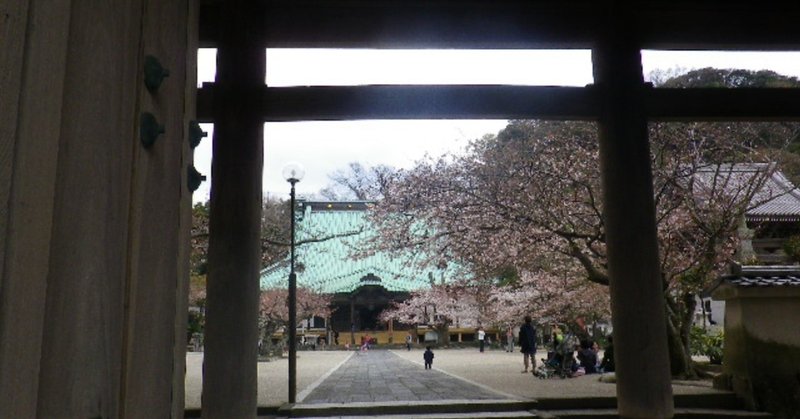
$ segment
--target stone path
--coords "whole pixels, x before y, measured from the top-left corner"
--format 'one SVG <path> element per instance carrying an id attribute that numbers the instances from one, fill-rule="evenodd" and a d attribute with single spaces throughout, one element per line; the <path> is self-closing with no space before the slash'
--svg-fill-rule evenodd
<path id="1" fill-rule="evenodd" d="M 436 370 L 425 370 L 422 366 L 404 359 L 388 351 L 374 350 L 367 353 L 359 353 L 352 357 L 318 385 L 300 403 L 307 404 L 368 402 L 457 400 L 495 400 L 504 398 L 503 396 Z"/>

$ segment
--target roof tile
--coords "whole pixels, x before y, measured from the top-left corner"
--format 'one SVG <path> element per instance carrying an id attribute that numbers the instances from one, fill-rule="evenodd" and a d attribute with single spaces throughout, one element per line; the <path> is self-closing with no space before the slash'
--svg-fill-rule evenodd
<path id="1" fill-rule="evenodd" d="M 380 253 L 358 259 L 352 258 L 351 254 L 360 244 L 377 234 L 368 221 L 365 204 L 348 207 L 332 201 L 331 206 L 318 202 L 305 205 L 302 219 L 297 222 L 297 242 L 317 237 L 333 237 L 328 240 L 301 244 L 296 249 L 297 265 L 302 264 L 302 269 L 296 269 L 298 285 L 311 288 L 324 293 L 338 293 L 351 292 L 363 285 L 379 284 L 390 291 L 411 291 L 429 286 L 429 277 L 452 279 L 457 275 L 461 268 L 452 262 L 444 270 L 436 268 L 422 269 L 416 265 L 425 256 L 409 253 L 403 257 Z M 288 261 L 282 261 L 261 271 L 261 288 L 287 287 L 289 271 Z M 371 277 L 366 281 L 361 280 L 372 273 L 380 282 Z"/>
<path id="2" fill-rule="evenodd" d="M 728 277 L 724 280 L 733 285 L 743 287 L 769 287 L 792 286 L 800 286 L 800 276 L 794 275 L 781 275 L 779 276 L 736 276 Z"/>

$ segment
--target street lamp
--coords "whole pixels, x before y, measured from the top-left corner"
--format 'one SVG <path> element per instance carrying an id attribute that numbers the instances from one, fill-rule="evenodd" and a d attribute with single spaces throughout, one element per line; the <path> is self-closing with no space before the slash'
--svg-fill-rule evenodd
<path id="1" fill-rule="evenodd" d="M 289 403 L 296 403 L 296 322 L 296 285 L 295 262 L 295 186 L 303 177 L 305 173 L 304 168 L 299 163 L 291 162 L 285 165 L 282 171 L 283 178 L 291 184 L 290 201 L 290 268 L 288 294 L 289 322 L 289 374 L 288 393 Z"/>

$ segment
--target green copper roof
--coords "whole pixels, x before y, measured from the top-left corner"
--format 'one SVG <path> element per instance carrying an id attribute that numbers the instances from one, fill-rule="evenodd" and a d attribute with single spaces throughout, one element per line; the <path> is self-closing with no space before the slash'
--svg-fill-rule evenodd
<path id="1" fill-rule="evenodd" d="M 302 216 L 297 223 L 297 242 L 325 237 L 334 237 L 327 240 L 300 244 L 296 249 L 296 269 L 298 286 L 311 288 L 324 293 L 349 293 L 363 285 L 380 285 L 390 291 L 411 291 L 429 286 L 431 278 L 447 281 L 457 275 L 458 268 L 453 264 L 443 271 L 436 268 L 422 269 L 415 266 L 415 255 L 396 256 L 380 253 L 356 260 L 351 257 L 351 253 L 357 246 L 376 234 L 367 218 L 366 209 L 367 202 L 302 202 Z M 261 270 L 261 285 L 262 289 L 288 286 L 288 260 Z"/>

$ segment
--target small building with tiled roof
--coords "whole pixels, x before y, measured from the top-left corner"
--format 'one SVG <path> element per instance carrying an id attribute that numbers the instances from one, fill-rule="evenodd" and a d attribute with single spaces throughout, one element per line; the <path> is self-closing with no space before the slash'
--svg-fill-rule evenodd
<path id="1" fill-rule="evenodd" d="M 758 202 L 757 206 L 747 211 L 747 218 L 749 222 L 796 222 L 800 221 L 800 191 L 785 176 L 781 171 L 774 171 L 759 190 L 756 195 L 754 201 Z M 766 166 L 767 164 L 754 165 L 753 166 Z"/>
<path id="2" fill-rule="evenodd" d="M 715 379 L 715 387 L 735 391 L 751 409 L 775 411 L 776 406 L 793 406 L 795 414 L 800 405 L 800 265 L 786 266 L 737 266 L 732 273 L 721 278 L 712 293 L 715 300 L 723 300 L 725 304 L 725 324 L 723 374 Z"/>
<path id="3" fill-rule="evenodd" d="M 712 189 L 721 187 L 733 190 L 746 190 L 748 186 L 765 173 L 769 175 L 755 192 L 751 201 L 751 207 L 747 209 L 743 226 L 739 233 L 742 243 L 738 257 L 743 263 L 774 264 L 784 264 L 792 262 L 782 249 L 786 238 L 800 234 L 800 192 L 783 173 L 775 169 L 774 163 L 737 163 L 713 165 L 697 168 L 693 178 L 700 194 L 703 188 Z"/>
<path id="4" fill-rule="evenodd" d="M 754 198 L 755 206 L 747 211 L 745 216 L 746 226 L 750 231 L 743 234 L 743 246 L 751 246 L 753 254 L 751 258 L 761 264 L 784 264 L 797 262 L 784 252 L 784 244 L 789 237 L 800 235 L 800 191 L 779 171 L 774 171 L 759 191 Z"/>
<path id="5" fill-rule="evenodd" d="M 754 197 L 754 205 L 745 214 L 745 228 L 740 229 L 742 244 L 740 255 L 745 263 L 754 261 L 757 265 L 745 266 L 734 264 L 730 273 L 719 278 L 708 290 L 714 301 L 711 305 L 719 327 L 724 325 L 723 373 L 715 379 L 714 387 L 734 391 L 751 409 L 775 411 L 776 406 L 792 405 L 795 409 L 800 407 L 800 384 L 797 380 L 800 375 L 800 266 L 795 255 L 788 255 L 784 250 L 784 245 L 789 238 L 800 235 L 800 192 L 780 171 L 774 171 Z M 744 173 L 764 169 L 767 165 L 736 165 L 731 172 Z"/>
<path id="6" fill-rule="evenodd" d="M 750 182 L 751 177 L 767 171 L 772 171 L 761 187 L 754 195 L 751 208 L 746 211 L 744 222 L 739 231 L 740 247 L 737 257 L 740 264 L 756 264 L 762 268 L 766 265 L 787 265 L 795 262 L 784 250 L 784 245 L 788 238 L 800 234 L 800 192 L 780 171 L 774 170 L 773 163 L 741 163 L 739 164 L 714 165 L 699 171 L 701 178 L 705 172 L 709 176 L 705 181 L 712 181 L 710 176 L 723 176 L 726 182 Z M 712 301 L 710 292 L 720 285 L 721 278 L 705 290 L 702 294 L 695 315 L 695 323 L 703 327 L 710 326 L 714 329 L 721 329 L 725 323 L 725 302 L 720 300 Z M 767 281 L 768 279 L 753 279 L 753 281 Z M 749 281 L 745 277 L 741 281 Z"/>
<path id="7" fill-rule="evenodd" d="M 382 330 L 391 326 L 380 323 L 376 317 L 394 300 L 399 301 L 409 298 L 410 292 L 430 286 L 431 280 L 450 280 L 459 276 L 459 268 L 451 263 L 446 267 L 421 268 L 421 262 L 426 255 L 410 253 L 403 255 L 391 255 L 379 252 L 354 258 L 354 254 L 359 247 L 377 234 L 368 219 L 367 212 L 369 201 L 298 201 L 296 264 L 297 287 L 304 287 L 334 296 L 335 311 L 327 327 L 338 332 L 366 330 Z M 283 261 L 261 271 L 261 289 L 286 288 L 288 281 L 289 269 L 288 262 Z"/>

